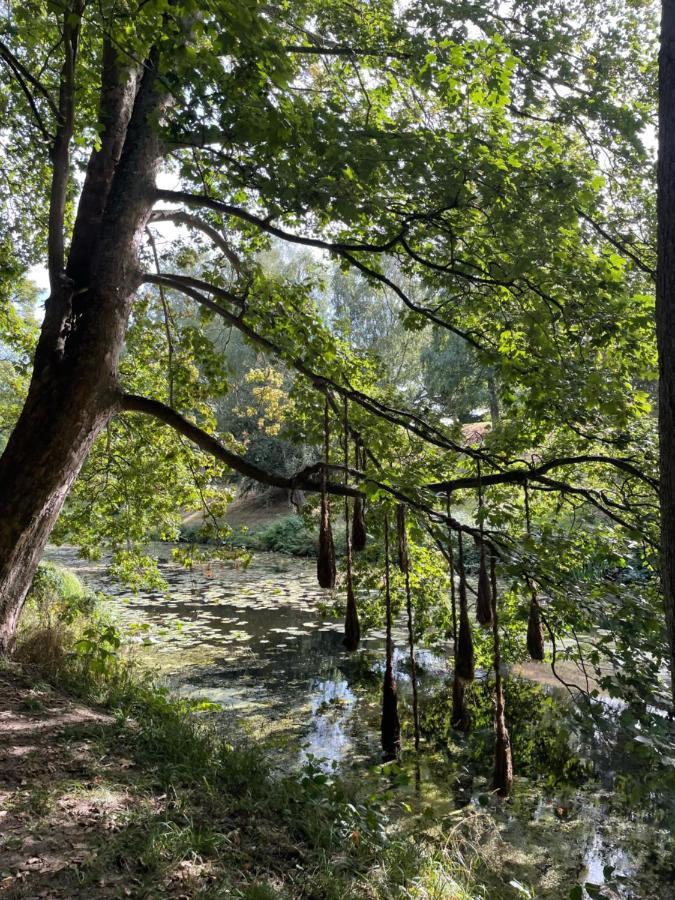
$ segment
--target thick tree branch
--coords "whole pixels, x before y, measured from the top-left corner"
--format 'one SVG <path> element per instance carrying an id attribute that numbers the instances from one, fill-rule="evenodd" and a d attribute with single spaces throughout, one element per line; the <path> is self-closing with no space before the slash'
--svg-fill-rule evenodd
<path id="1" fill-rule="evenodd" d="M 472 476 L 433 483 L 426 486 L 431 490 L 442 492 L 476 488 L 480 485 L 513 484 L 523 484 L 530 480 L 537 480 L 546 473 L 554 469 L 572 465 L 591 464 L 601 464 L 614 467 L 642 481 L 654 490 L 658 490 L 658 481 L 643 473 L 628 460 L 600 455 L 581 455 L 570 457 L 561 457 L 554 459 L 535 467 L 504 471 L 492 474 L 483 474 L 480 478 Z"/>
<path id="2" fill-rule="evenodd" d="M 186 293 L 185 289 L 192 289 L 196 291 L 202 291 L 206 294 L 211 294 L 239 307 L 243 307 L 245 302 L 243 297 L 229 290 L 197 278 L 173 273 L 168 274 L 159 272 L 155 275 L 144 274 L 143 281 L 151 283 L 155 283 L 161 287 L 167 286 Z M 216 304 L 212 304 L 219 313 L 222 308 Z"/>
<path id="3" fill-rule="evenodd" d="M 304 490 L 310 492 L 320 492 L 321 484 L 316 475 L 321 466 L 314 466 L 288 477 L 269 472 L 251 463 L 229 449 L 215 437 L 191 422 L 178 412 L 162 402 L 145 397 L 129 394 L 123 394 L 119 402 L 121 411 L 141 413 L 152 417 L 162 422 L 184 436 L 201 449 L 239 473 L 260 483 L 288 490 Z M 331 494 L 351 496 L 360 495 L 358 489 L 338 482 L 328 481 L 327 488 Z"/>
<path id="4" fill-rule="evenodd" d="M 88 164 L 86 176 L 78 205 L 66 273 L 80 287 L 88 284 L 92 250 L 97 239 L 105 206 L 109 196 L 114 174 L 120 158 L 131 116 L 139 80 L 140 67 L 126 68 L 121 67 L 118 54 L 107 36 L 103 42 L 101 60 L 101 88 L 98 117 L 101 130 L 100 149 L 92 151 Z"/>
<path id="5" fill-rule="evenodd" d="M 265 219 L 239 207 L 216 200 L 204 195 L 193 194 L 189 192 L 158 189 L 155 194 L 156 199 L 176 203 L 182 203 L 188 206 L 209 209 L 239 219 L 255 226 L 266 233 L 285 241 L 338 253 L 343 251 L 381 253 L 389 251 L 396 246 L 407 229 L 407 225 L 394 235 L 380 243 L 358 242 L 333 242 L 318 238 L 311 238 L 295 234 L 272 224 L 269 220 Z"/>
<path id="6" fill-rule="evenodd" d="M 169 221 L 203 232 L 221 250 L 234 270 L 241 276 L 243 269 L 241 261 L 221 232 L 199 218 L 181 210 L 154 210 L 150 218 L 150 223 Z"/>
<path id="7" fill-rule="evenodd" d="M 75 70 L 80 30 L 81 2 L 79 1 L 71 7 L 67 6 L 63 16 L 63 38 L 64 56 L 60 77 L 57 130 L 52 150 L 53 169 L 50 196 L 48 224 L 48 265 L 51 294 L 56 296 L 61 288 L 64 271 L 64 220 L 68 185 L 70 174 L 70 146 L 74 125 L 75 97 Z"/>
<path id="8" fill-rule="evenodd" d="M 134 394 L 120 394 L 118 407 L 121 412 L 135 412 L 151 416 L 172 428 L 204 451 L 239 473 L 259 483 L 292 491 L 297 490 L 318 493 L 322 490 L 321 480 L 318 476 L 322 468 L 322 463 L 314 464 L 288 477 L 266 471 L 226 448 L 218 439 L 187 419 L 178 412 L 160 401 Z M 438 512 L 428 505 L 390 486 L 369 478 L 368 481 L 386 491 L 394 498 L 448 525 L 455 530 L 474 536 L 479 535 L 479 530 Z M 330 494 L 349 497 L 364 496 L 360 490 L 345 483 L 327 480 L 326 488 Z M 348 470 L 352 474 L 363 479 L 364 475 L 355 470 Z M 333 472 L 343 467 L 329 466 Z"/>

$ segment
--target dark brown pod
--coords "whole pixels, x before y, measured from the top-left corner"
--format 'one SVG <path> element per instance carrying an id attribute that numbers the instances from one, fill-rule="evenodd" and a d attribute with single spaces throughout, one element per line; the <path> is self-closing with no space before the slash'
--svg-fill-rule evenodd
<path id="1" fill-rule="evenodd" d="M 359 553 L 365 549 L 367 539 L 365 517 L 363 498 L 357 497 L 354 501 L 352 517 L 352 550 Z"/>
<path id="2" fill-rule="evenodd" d="M 532 660 L 539 661 L 544 661 L 545 649 L 544 634 L 541 619 L 538 600 L 536 594 L 533 589 L 532 593 L 529 611 L 527 634 L 527 650 Z"/>
<path id="3" fill-rule="evenodd" d="M 319 585 L 323 588 L 328 589 L 334 588 L 336 579 L 336 564 L 334 544 L 330 520 L 330 508 L 328 498 L 322 496 L 321 505 L 321 513 L 317 567 L 317 576 Z"/>

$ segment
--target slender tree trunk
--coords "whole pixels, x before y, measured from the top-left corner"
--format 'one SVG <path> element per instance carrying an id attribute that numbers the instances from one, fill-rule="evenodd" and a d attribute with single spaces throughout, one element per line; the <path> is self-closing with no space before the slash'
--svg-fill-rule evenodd
<path id="1" fill-rule="evenodd" d="M 384 525 L 385 560 L 385 597 L 386 631 L 385 672 L 383 683 L 381 729 L 381 744 L 385 761 L 391 761 L 398 757 L 400 750 L 400 722 L 398 712 L 398 703 L 396 681 L 394 676 L 393 659 L 391 592 L 388 513 L 385 512 Z"/>
<path id="2" fill-rule="evenodd" d="M 345 512 L 346 570 L 347 602 L 343 645 L 350 652 L 357 651 L 360 641 L 360 626 L 353 584 L 352 553 L 352 542 L 350 522 L 350 512 L 349 497 L 345 494 L 344 503 Z M 348 401 L 345 396 L 343 403 L 344 425 L 344 448 L 345 486 L 349 482 L 349 436 Z"/>
<path id="3" fill-rule="evenodd" d="M 489 370 L 487 377 L 487 383 L 489 403 L 489 407 L 492 427 L 496 428 L 500 420 L 500 411 L 499 398 L 497 390 L 497 386 L 493 371 Z"/>
<path id="4" fill-rule="evenodd" d="M 419 753 L 420 741 L 420 729 L 417 673 L 414 634 L 414 618 L 412 604 L 412 598 L 410 578 L 410 555 L 407 535 L 406 508 L 404 504 L 398 504 L 397 509 L 397 526 L 399 565 L 404 574 L 405 580 L 406 606 L 408 637 L 409 657 L 411 672 L 411 678 L 415 750 Z"/>
<path id="5" fill-rule="evenodd" d="M 512 789 L 514 773 L 510 739 L 506 721 L 505 703 L 501 672 L 501 655 L 497 600 L 496 558 L 491 556 L 491 581 L 493 644 L 493 659 L 495 678 L 495 760 L 493 786 L 500 796 L 508 796 Z"/>
<path id="6" fill-rule="evenodd" d="M 409 559 L 405 574 L 406 600 L 406 607 L 408 634 L 409 654 L 411 673 L 411 678 L 413 713 L 414 737 L 415 750 L 419 753 L 420 743 L 420 726 L 417 669 L 416 660 L 414 634 L 414 622 L 411 593 L 409 566 Z"/>
<path id="7" fill-rule="evenodd" d="M 659 65 L 659 147 L 658 170 L 658 251 L 656 305 L 656 327 L 659 358 L 659 429 L 660 451 L 661 573 L 670 660 L 672 698 L 675 707 L 675 4 L 674 0 L 662 0 L 661 46 Z"/>

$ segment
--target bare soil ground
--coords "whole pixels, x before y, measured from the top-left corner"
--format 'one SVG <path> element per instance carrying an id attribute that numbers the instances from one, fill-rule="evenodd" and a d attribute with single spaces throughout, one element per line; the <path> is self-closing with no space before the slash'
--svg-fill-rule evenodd
<path id="1" fill-rule="evenodd" d="M 157 815 L 165 799 L 135 787 L 134 762 L 123 755 L 101 751 L 100 732 L 113 727 L 113 720 L 103 712 L 85 707 L 43 684 L 31 684 L 25 675 L 5 668 L 0 673 L 0 896 L 6 898 L 105 898 L 153 896 L 194 897 L 188 883 L 194 874 L 188 865 L 160 878 L 149 893 L 140 856 L 144 843 L 137 843 L 137 854 L 123 850 L 144 818 Z M 121 853 L 111 852 L 122 832 L 132 830 L 119 845 Z"/>
<path id="2" fill-rule="evenodd" d="M 225 523 L 235 528 L 244 526 L 252 530 L 257 530 L 280 518 L 291 515 L 296 511 L 287 496 L 286 492 L 260 493 L 251 492 L 237 496 L 228 507 L 225 517 Z M 191 526 L 203 524 L 204 515 L 201 510 L 186 515 L 182 524 Z"/>

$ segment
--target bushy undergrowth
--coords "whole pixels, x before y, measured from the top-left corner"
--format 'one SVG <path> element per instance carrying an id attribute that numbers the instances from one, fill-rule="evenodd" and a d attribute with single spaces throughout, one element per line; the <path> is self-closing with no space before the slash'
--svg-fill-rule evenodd
<path id="1" fill-rule="evenodd" d="M 276 552 L 301 557 L 315 556 L 317 551 L 317 534 L 303 519 L 296 515 L 289 515 L 278 519 L 258 529 L 234 528 L 225 540 L 226 545 L 251 550 Z M 210 543 L 210 539 L 201 526 L 186 525 L 181 528 L 180 540 L 187 543 Z"/>
<path id="2" fill-rule="evenodd" d="M 296 556 L 315 556 L 317 551 L 317 535 L 309 529 L 305 522 L 297 516 L 292 515 L 277 520 L 251 536 L 254 549 L 285 553 Z"/>
<path id="3" fill-rule="evenodd" d="M 299 557 L 313 557 L 317 556 L 318 536 L 318 529 L 301 516 L 293 514 L 276 519 L 260 528 L 252 529 L 245 527 L 233 528 L 226 538 L 220 539 L 219 545 L 250 550 L 273 552 Z M 180 542 L 192 544 L 214 544 L 213 540 L 201 525 L 185 525 L 181 527 Z M 345 554 L 345 537 L 344 526 L 338 522 L 334 528 L 335 549 L 338 555 Z"/>
<path id="4" fill-rule="evenodd" d="M 193 896 L 214 897 L 338 900 L 345 898 L 388 898 L 476 897 L 484 894 L 468 887 L 471 872 L 461 855 L 459 843 L 402 815 L 403 806 L 372 793 L 364 800 L 364 785 L 332 777 L 313 764 L 289 776 L 272 771 L 261 749 L 235 737 L 232 745 L 222 741 L 208 722 L 208 710 L 214 705 L 171 698 L 147 673 L 125 655 L 118 631 L 75 580 L 50 566 L 37 577 L 17 644 L 17 657 L 55 685 L 87 701 L 101 704 L 113 715 L 112 724 L 88 730 L 88 739 L 98 741 L 102 758 L 129 757 L 134 761 L 134 792 L 151 800 L 103 845 L 86 876 L 93 886 L 113 860 L 125 855 L 138 860 L 142 880 L 153 886 L 164 871 L 186 859 L 206 864 L 210 876 Z M 39 640 L 44 652 L 36 652 Z"/>
<path id="5" fill-rule="evenodd" d="M 311 557 L 316 556 L 318 535 L 302 518 L 296 515 L 289 515 L 278 519 L 257 530 L 236 529 L 228 540 L 234 546 L 254 550 L 282 553 L 300 557 Z"/>

